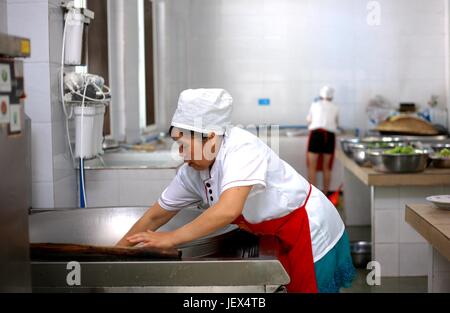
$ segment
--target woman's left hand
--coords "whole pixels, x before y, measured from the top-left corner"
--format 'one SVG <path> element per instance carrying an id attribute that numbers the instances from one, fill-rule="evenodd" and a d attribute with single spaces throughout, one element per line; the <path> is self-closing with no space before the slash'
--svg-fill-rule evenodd
<path id="1" fill-rule="evenodd" d="M 126 238 L 130 243 L 136 244 L 143 243 L 138 247 L 150 247 L 154 248 L 167 249 L 174 248 L 176 244 L 174 240 L 174 236 L 173 232 L 155 232 L 148 230 L 148 231 L 135 234 Z"/>

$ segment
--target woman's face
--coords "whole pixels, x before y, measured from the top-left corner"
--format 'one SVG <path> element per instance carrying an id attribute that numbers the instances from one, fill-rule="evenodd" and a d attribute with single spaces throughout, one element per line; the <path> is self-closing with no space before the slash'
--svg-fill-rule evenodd
<path id="1" fill-rule="evenodd" d="M 188 165 L 196 170 L 205 170 L 209 168 L 214 162 L 216 154 L 216 140 L 217 136 L 213 133 L 208 134 L 208 139 L 202 139 L 202 137 L 197 135 L 191 136 L 191 133 L 188 131 L 182 131 L 176 128 L 172 128 L 171 137 L 177 142 L 179 146 L 179 151 L 178 149 L 180 155 Z"/>

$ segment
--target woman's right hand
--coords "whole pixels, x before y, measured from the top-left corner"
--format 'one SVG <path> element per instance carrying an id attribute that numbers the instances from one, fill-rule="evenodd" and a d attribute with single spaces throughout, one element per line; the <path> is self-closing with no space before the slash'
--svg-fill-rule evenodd
<path id="1" fill-rule="evenodd" d="M 163 209 L 157 202 L 146 211 L 146 212 L 131 228 L 115 245 L 115 247 L 131 247 L 135 245 L 134 243 L 128 241 L 126 238 L 138 233 L 145 232 L 148 230 L 153 231 L 165 224 L 174 216 L 179 212 L 177 211 L 170 211 Z"/>

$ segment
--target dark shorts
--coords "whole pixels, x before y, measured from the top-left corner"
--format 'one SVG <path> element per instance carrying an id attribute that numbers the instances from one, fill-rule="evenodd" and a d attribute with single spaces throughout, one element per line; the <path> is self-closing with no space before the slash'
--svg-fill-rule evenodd
<path id="1" fill-rule="evenodd" d="M 335 134 L 331 132 L 324 130 L 312 130 L 310 134 L 308 146 L 308 152 L 316 153 L 321 154 L 333 154 L 335 149 Z"/>

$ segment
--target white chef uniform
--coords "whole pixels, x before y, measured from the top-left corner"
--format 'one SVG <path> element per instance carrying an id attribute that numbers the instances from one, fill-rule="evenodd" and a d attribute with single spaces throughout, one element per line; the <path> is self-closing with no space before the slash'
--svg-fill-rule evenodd
<path id="1" fill-rule="evenodd" d="M 202 203 L 211 206 L 218 202 L 221 194 L 227 189 L 238 186 L 253 186 L 242 213 L 245 219 L 253 224 L 282 217 L 302 206 L 306 199 L 310 188 L 310 184 L 261 140 L 252 134 L 238 127 L 233 127 L 226 131 L 219 151 L 215 161 L 210 170 L 197 171 L 185 164 L 181 166 L 176 176 L 162 194 L 158 201 L 161 207 L 171 212 Z M 336 209 L 326 197 L 316 188 L 312 186 L 312 190 L 306 206 L 310 228 L 314 262 L 318 261 L 335 245 L 342 235 L 345 227 Z"/>

